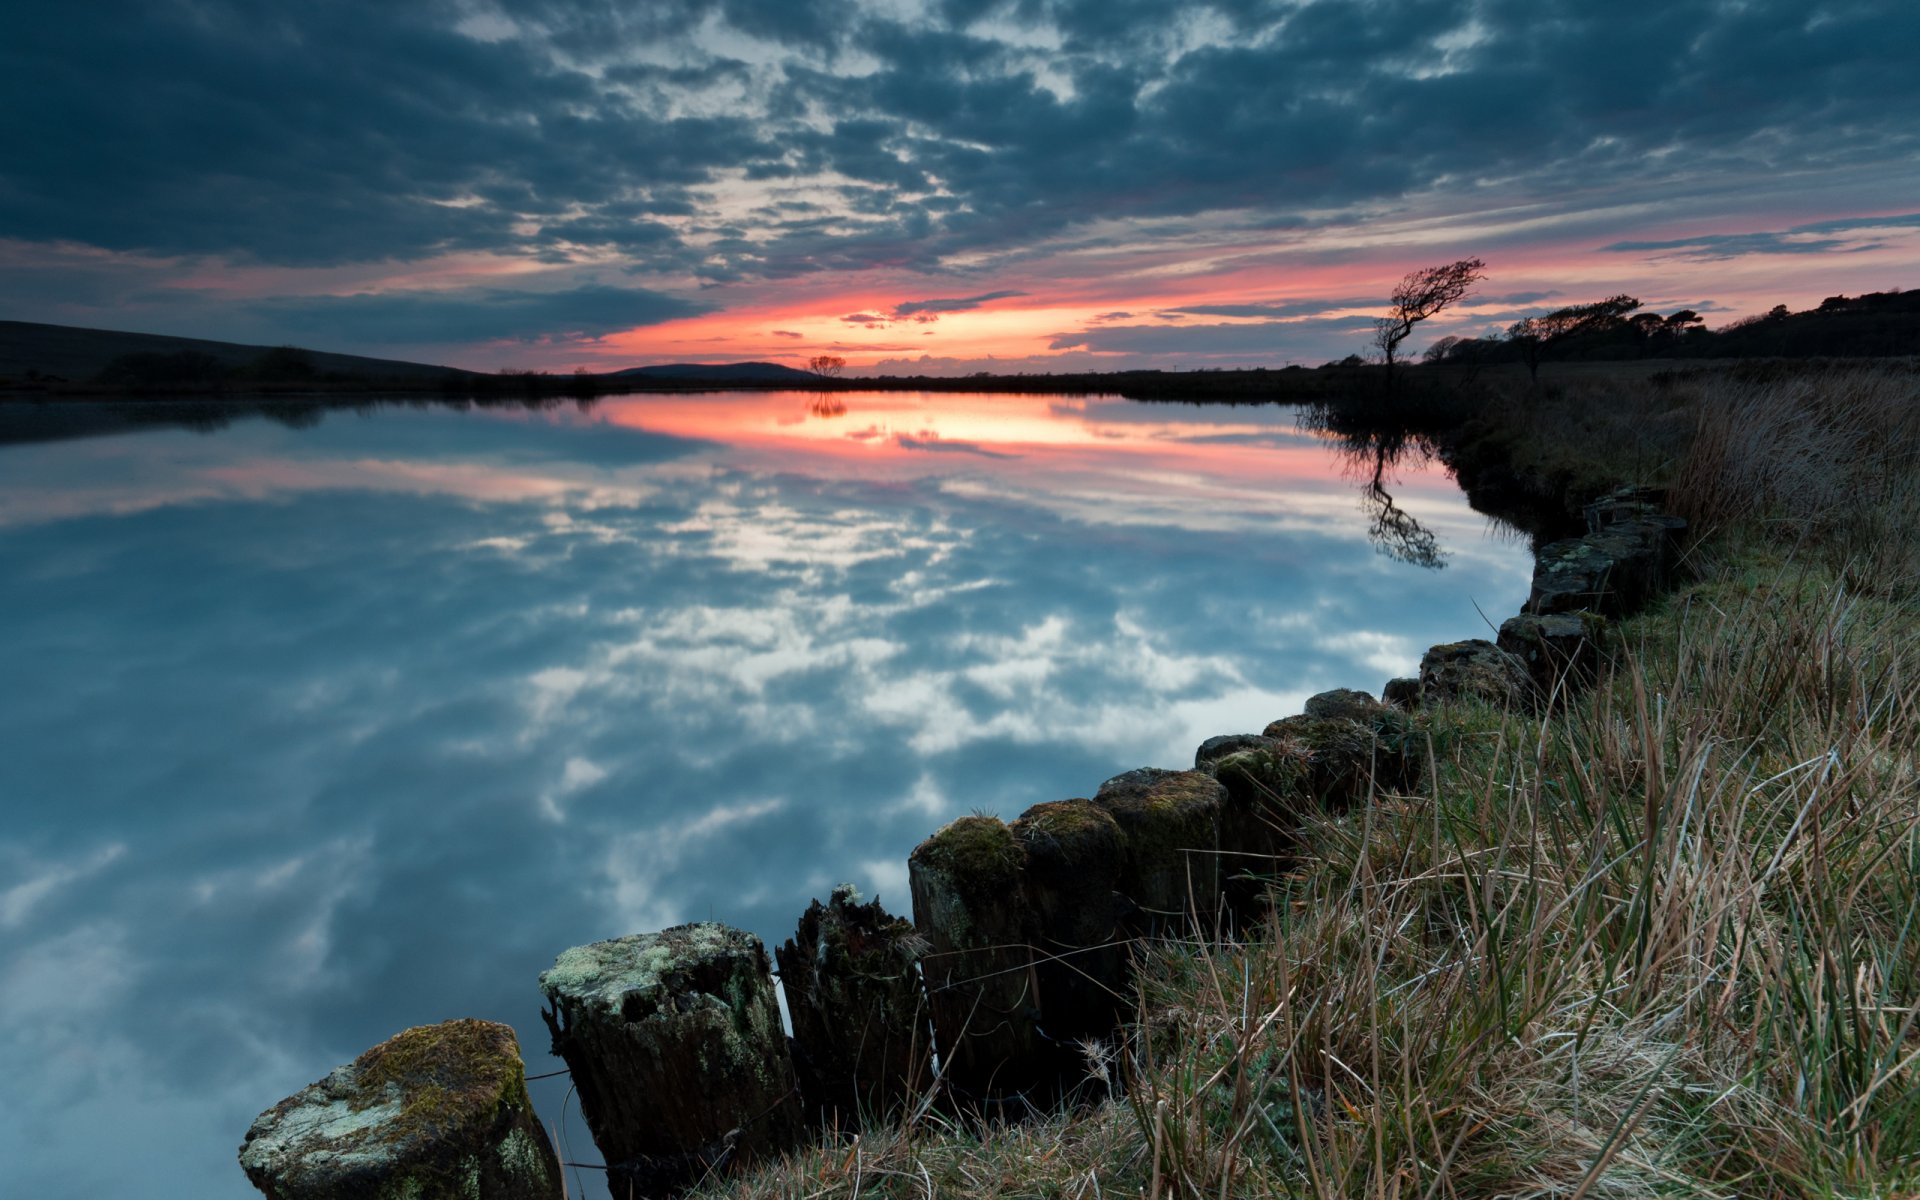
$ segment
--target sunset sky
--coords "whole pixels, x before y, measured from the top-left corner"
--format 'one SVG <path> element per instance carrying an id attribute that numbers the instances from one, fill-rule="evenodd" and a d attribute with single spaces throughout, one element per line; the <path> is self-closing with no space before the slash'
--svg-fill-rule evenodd
<path id="1" fill-rule="evenodd" d="M 1920 286 L 1920 5 L 1910 0 L 1226 0 L 1188 4 L 1127 0 L 336 0 L 307 6 L 237 0 L 17 0 L 0 39 L 0 317 L 279 344 L 466 365 L 610 369 L 653 362 L 846 357 L 854 374 L 1311 364 L 1358 350 L 1392 283 L 1413 266 L 1482 256 L 1491 276 L 1471 303 L 1416 336 L 1483 332 L 1559 305 L 1629 291 L 1660 312 L 1690 306 L 1714 325 L 1782 303 L 1804 309 L 1833 294 Z"/>

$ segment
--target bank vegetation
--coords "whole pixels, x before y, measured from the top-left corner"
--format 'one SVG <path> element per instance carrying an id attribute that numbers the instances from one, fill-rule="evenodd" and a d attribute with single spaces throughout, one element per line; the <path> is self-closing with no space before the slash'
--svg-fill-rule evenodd
<path id="1" fill-rule="evenodd" d="M 1112 1096 L 1027 1120 L 958 1118 L 927 1111 L 897 1129 L 837 1137 L 707 1194 L 746 1197 L 1715 1197 L 1909 1196 L 1920 1193 L 1920 654 L 1920 378 L 1903 369 L 1815 367 L 1665 380 L 1583 380 L 1551 392 L 1519 383 L 1479 401 L 1476 452 L 1562 489 L 1600 480 L 1666 486 L 1669 507 L 1692 519 L 1691 582 L 1618 627 L 1606 675 L 1545 718 L 1462 702 L 1427 714 L 1434 765 L 1421 786 L 1309 821 L 1299 862 L 1275 877 L 1272 916 L 1243 935 L 1199 929 L 1144 950 L 1134 1027 L 1122 1045 L 1085 1048 Z"/>

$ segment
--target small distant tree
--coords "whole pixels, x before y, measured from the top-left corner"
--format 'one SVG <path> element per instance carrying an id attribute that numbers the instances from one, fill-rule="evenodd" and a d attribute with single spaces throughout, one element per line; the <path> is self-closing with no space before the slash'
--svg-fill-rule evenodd
<path id="1" fill-rule="evenodd" d="M 807 365 L 810 372 L 823 379 L 837 379 L 845 369 L 846 363 L 844 358 L 832 355 L 819 355 L 809 359 Z"/>
<path id="2" fill-rule="evenodd" d="M 1373 344 L 1382 354 L 1387 370 L 1387 381 L 1390 389 L 1400 346 L 1419 323 L 1437 314 L 1463 298 L 1475 284 L 1485 278 L 1483 259 L 1469 258 L 1440 266 L 1424 268 L 1406 275 L 1391 294 L 1389 315 L 1376 320 Z"/>

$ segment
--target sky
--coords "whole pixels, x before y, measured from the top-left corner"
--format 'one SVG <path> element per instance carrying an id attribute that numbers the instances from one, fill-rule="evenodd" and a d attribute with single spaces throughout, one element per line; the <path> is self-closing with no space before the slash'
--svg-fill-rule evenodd
<path id="1" fill-rule="evenodd" d="M 1658 312 L 1693 307 L 1713 325 L 1783 304 L 1920 284 L 1920 9 L 1912 0 L 1230 0 L 423 0 L 290 5 L 249 0 L 10 0 L 0 61 L 0 318 L 283 344 L 492 369 L 601 370 L 655 362 L 846 358 L 851 374 L 1268 366 L 1325 361 L 1360 349 L 1395 280 L 1411 269 L 1474 255 L 1490 268 L 1476 296 L 1415 338 L 1483 333 L 1553 307 L 1627 291 Z"/>

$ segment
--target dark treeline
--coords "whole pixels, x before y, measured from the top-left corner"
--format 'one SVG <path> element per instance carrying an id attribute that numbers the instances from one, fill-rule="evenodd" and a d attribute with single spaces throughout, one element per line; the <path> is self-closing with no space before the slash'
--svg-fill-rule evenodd
<path id="1" fill-rule="evenodd" d="M 1495 363 L 1522 363 L 1537 375 L 1541 362 L 1617 361 L 1644 358 L 1822 358 L 1893 357 L 1920 354 L 1920 289 L 1828 297 L 1815 309 L 1795 313 L 1783 305 L 1710 331 L 1698 313 L 1686 309 L 1666 315 L 1643 310 L 1640 300 L 1625 295 L 1567 307 L 1514 323 L 1502 336 L 1482 338 L 1443 337 L 1426 350 L 1423 361 L 1467 366 Z"/>

